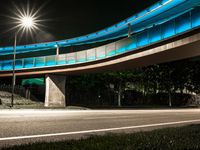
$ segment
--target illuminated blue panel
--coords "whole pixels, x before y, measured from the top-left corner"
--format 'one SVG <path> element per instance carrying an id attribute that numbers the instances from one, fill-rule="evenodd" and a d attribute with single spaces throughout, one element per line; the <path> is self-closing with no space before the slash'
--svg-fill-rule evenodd
<path id="1" fill-rule="evenodd" d="M 10 60 L 8 61 L 4 61 L 2 65 L 2 70 L 12 70 L 13 69 L 12 65 L 12 61 Z"/>
<path id="2" fill-rule="evenodd" d="M 76 53 L 76 56 L 77 62 L 82 63 L 88 61 L 85 59 L 87 59 L 86 55 L 86 51 L 80 51 Z"/>
<path id="3" fill-rule="evenodd" d="M 82 58 L 80 59 L 78 59 L 77 62 L 81 63 L 86 62 L 86 59 Z"/>
<path id="4" fill-rule="evenodd" d="M 131 37 L 131 38 L 122 39 L 122 40 L 116 42 L 116 54 L 120 54 L 125 52 L 129 50 L 126 48 L 130 45 L 134 38 Z"/>
<path id="5" fill-rule="evenodd" d="M 74 60 L 69 60 L 68 59 L 67 64 L 75 64 L 77 62 Z"/>
<path id="6" fill-rule="evenodd" d="M 160 26 L 156 26 L 149 29 L 149 39 L 150 43 L 153 43 L 158 41 L 161 40 L 161 31 Z"/>
<path id="7" fill-rule="evenodd" d="M 21 58 L 20 60 L 16 60 L 15 64 L 16 62 L 15 69 L 22 69 L 23 67 L 23 60 Z"/>
<path id="8" fill-rule="evenodd" d="M 88 62 L 89 61 L 96 60 L 96 54 L 95 49 L 91 49 L 86 51 L 87 55 L 86 53 L 87 57 Z"/>
<path id="9" fill-rule="evenodd" d="M 160 5 L 160 3 L 157 3 L 149 7 L 149 9 L 150 11 L 155 9 L 159 7 Z"/>
<path id="10" fill-rule="evenodd" d="M 110 57 L 116 54 L 115 50 L 116 48 L 115 41 L 114 43 L 108 44 L 106 47 L 106 56 Z"/>
<path id="11" fill-rule="evenodd" d="M 57 63 L 58 65 L 62 65 L 66 64 L 66 61 L 62 60 L 64 61 L 58 61 Z"/>
<path id="12" fill-rule="evenodd" d="M 47 56 L 46 59 L 46 66 L 51 66 L 56 65 L 56 57 L 54 56 Z"/>
<path id="13" fill-rule="evenodd" d="M 107 31 L 111 31 L 115 29 L 117 27 L 113 26 L 110 26 L 112 27 L 107 28 Z"/>
<path id="14" fill-rule="evenodd" d="M 144 46 L 148 44 L 149 44 L 148 34 L 147 31 L 145 31 L 137 35 L 137 46 L 140 47 Z"/>
<path id="15" fill-rule="evenodd" d="M 133 50 L 137 48 L 136 39 L 136 37 L 134 36 L 132 37 L 131 38 L 132 42 L 131 43 L 127 45 L 126 50 L 127 48 L 127 51 Z"/>
<path id="16" fill-rule="evenodd" d="M 95 55 L 94 57 L 89 57 L 87 60 L 89 61 L 96 60 L 96 59 Z"/>
<path id="17" fill-rule="evenodd" d="M 96 37 L 97 35 L 97 33 L 93 33 L 93 34 L 88 35 L 88 38 Z"/>
<path id="18" fill-rule="evenodd" d="M 85 38 L 87 37 L 83 36 L 79 38 L 79 41 L 83 41 L 87 39 Z"/>
<path id="19" fill-rule="evenodd" d="M 33 68 L 34 66 L 34 58 L 28 58 L 24 59 L 24 68 Z"/>
<path id="20" fill-rule="evenodd" d="M 162 4 L 163 4 L 169 1 L 170 0 L 162 0 L 161 3 Z"/>
<path id="21" fill-rule="evenodd" d="M 74 53 L 68 53 L 66 56 L 67 60 L 67 64 L 75 64 L 76 62 L 76 54 Z"/>
<path id="22" fill-rule="evenodd" d="M 196 7 L 199 9 L 192 10 L 192 27 L 195 27 L 200 26 L 200 7 Z"/>
<path id="23" fill-rule="evenodd" d="M 99 35 L 106 33 L 106 30 L 102 30 L 102 31 L 97 32 L 97 34 L 101 34 Z"/>
<path id="24" fill-rule="evenodd" d="M 138 12 L 138 16 L 144 16 L 147 12 L 147 10 L 144 10 L 139 13 Z"/>
<path id="25" fill-rule="evenodd" d="M 45 57 L 38 57 L 36 58 L 35 59 L 35 66 L 37 67 L 41 67 L 45 66 Z"/>
<path id="26" fill-rule="evenodd" d="M 58 57 L 57 63 L 58 65 L 62 65 L 66 64 L 66 55 L 64 54 L 60 55 Z"/>
<path id="27" fill-rule="evenodd" d="M 116 42 L 116 54 L 120 54 L 125 52 L 126 51 L 126 47 L 124 46 L 126 46 L 130 43 L 127 43 L 127 40 L 123 40 Z"/>
<path id="28" fill-rule="evenodd" d="M 175 35 L 175 30 L 174 26 L 175 26 L 174 20 L 170 21 L 169 21 L 161 25 L 161 28 L 162 38 L 168 38 Z"/>
<path id="29" fill-rule="evenodd" d="M 77 62 L 82 63 L 86 62 L 86 59 L 81 58 L 83 59 L 78 59 Z"/>
<path id="30" fill-rule="evenodd" d="M 191 29 L 191 26 L 190 15 L 191 14 L 187 13 L 181 16 L 174 20 L 176 20 L 176 31 L 177 33 L 181 33 L 190 29 Z"/>
<path id="31" fill-rule="evenodd" d="M 106 57 L 106 46 L 100 46 L 102 47 L 98 47 L 96 50 L 96 55 L 97 53 L 96 57 L 97 55 L 97 59 L 102 59 Z"/>
<path id="32" fill-rule="evenodd" d="M 127 50 L 126 49 L 125 47 L 122 47 L 116 50 L 117 55 L 118 54 L 123 53 Z"/>
<path id="33" fill-rule="evenodd" d="M 127 22 L 123 21 L 121 22 L 116 25 L 118 27 L 122 26 Z"/>
<path id="34" fill-rule="evenodd" d="M 114 50 L 110 52 L 106 55 L 109 56 L 114 56 L 116 53 L 116 51 Z"/>
<path id="35" fill-rule="evenodd" d="M 135 15 L 127 19 L 127 22 L 134 21 L 132 20 L 136 19 L 136 16 Z"/>

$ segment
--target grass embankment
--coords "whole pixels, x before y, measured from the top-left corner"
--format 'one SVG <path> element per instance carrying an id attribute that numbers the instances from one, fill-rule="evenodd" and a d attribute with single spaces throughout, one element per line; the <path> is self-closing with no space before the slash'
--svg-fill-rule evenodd
<path id="1" fill-rule="evenodd" d="M 44 107 L 44 103 L 30 100 L 15 94 L 14 97 L 14 107 L 12 108 L 17 109 L 60 109 L 56 107 L 54 108 L 46 108 Z M 11 102 L 11 93 L 3 91 L 0 91 L 0 109 L 6 109 L 10 108 Z M 64 109 L 75 110 L 86 110 L 89 108 L 84 107 L 74 106 L 68 106 Z M 62 109 L 64 108 L 59 108 Z"/>
<path id="2" fill-rule="evenodd" d="M 115 134 L 100 136 L 92 136 L 89 138 L 85 139 L 65 141 L 61 142 L 47 143 L 41 143 L 14 147 L 5 149 L 6 150 L 42 150 L 124 150 L 147 149 L 167 149 L 165 150 L 174 149 L 172 150 L 179 149 L 200 149 L 200 125 L 193 125 L 189 126 L 172 128 L 161 129 L 147 132 L 142 132 L 127 134 Z"/>
<path id="3" fill-rule="evenodd" d="M 45 105 L 41 102 L 38 102 L 32 101 L 28 99 L 22 97 L 18 95 L 14 95 L 14 108 L 43 108 L 44 106 Z M 0 100 L 1 98 L 0 102 L 1 100 L 0 105 L 0 109 L 5 109 L 10 107 L 11 101 L 11 93 L 2 91 L 0 91 Z"/>

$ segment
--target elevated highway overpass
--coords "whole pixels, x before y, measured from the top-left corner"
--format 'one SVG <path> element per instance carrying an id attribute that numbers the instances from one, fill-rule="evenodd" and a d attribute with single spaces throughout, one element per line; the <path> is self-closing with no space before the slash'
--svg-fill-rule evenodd
<path id="1" fill-rule="evenodd" d="M 150 45 L 146 47 L 139 48 L 135 50 L 130 50 L 120 54 L 113 56 L 107 56 L 101 59 L 90 60 L 83 62 L 76 58 L 77 53 L 83 53 L 82 57 L 87 57 L 86 55 L 87 51 L 83 51 L 75 53 L 64 54 L 56 56 L 49 56 L 41 57 L 40 59 L 44 60 L 40 65 L 37 61 L 38 57 L 29 60 L 30 63 L 24 64 L 24 68 L 16 70 L 16 75 L 19 76 L 43 75 L 48 74 L 58 74 L 62 75 L 69 74 L 75 74 L 86 73 L 101 72 L 113 70 L 120 70 L 131 69 L 136 67 L 140 67 L 155 64 L 172 61 L 200 56 L 200 35 L 199 30 L 194 30 L 193 33 L 190 32 L 184 35 L 158 43 Z M 9 66 L 11 70 L 0 71 L 0 77 L 7 77 L 12 76 L 12 66 Z M 74 58 L 71 63 L 62 65 L 60 64 L 61 62 L 66 63 L 67 58 L 73 54 Z M 129 41 L 131 39 L 127 38 L 117 42 Z M 22 59 L 23 64 L 26 60 L 27 59 Z M 47 60 L 52 57 L 51 61 Z M 40 68 L 38 65 L 44 66 Z M 109 46 L 110 44 L 105 46 Z M 98 48 L 101 49 L 102 47 Z"/>
<path id="2" fill-rule="evenodd" d="M 160 2 L 133 16 L 113 26 L 101 31 L 88 35 L 67 40 L 45 43 L 22 46 L 17 46 L 17 58 L 14 68 L 17 76 L 46 75 L 46 106 L 65 106 L 65 78 L 64 74 L 74 74 L 90 72 L 98 72 L 108 70 L 118 70 L 125 69 L 164 62 L 199 56 L 200 52 L 200 3 L 198 0 L 161 0 Z M 0 77 L 7 77 L 12 76 L 13 64 L 12 57 L 13 47 L 6 47 L 4 48 L 0 48 Z M 101 46 L 72 52 L 67 50 L 73 45 L 73 46 L 97 43 L 105 41 L 108 41 L 108 44 Z M 42 55 L 40 56 L 33 56 L 36 52 Z M 48 51 L 52 51 L 56 54 L 49 54 Z M 109 39 L 116 40 L 109 43 Z M 61 47 L 65 51 L 60 52 Z M 56 91 L 51 93 L 48 91 Z"/>

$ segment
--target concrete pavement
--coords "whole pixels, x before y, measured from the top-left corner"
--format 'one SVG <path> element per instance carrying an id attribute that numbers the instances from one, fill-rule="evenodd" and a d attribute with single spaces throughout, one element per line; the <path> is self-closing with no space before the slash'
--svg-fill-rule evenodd
<path id="1" fill-rule="evenodd" d="M 150 130 L 164 127 L 200 123 L 200 109 L 166 109 L 164 110 L 0 110 L 0 148 L 13 145 L 20 144 L 37 142 L 42 141 L 58 141 L 68 139 L 76 139 L 88 137 L 89 135 L 98 134 L 102 135 L 103 134 L 113 132 L 118 133 L 125 132 L 127 133 L 135 131 L 146 130 Z"/>

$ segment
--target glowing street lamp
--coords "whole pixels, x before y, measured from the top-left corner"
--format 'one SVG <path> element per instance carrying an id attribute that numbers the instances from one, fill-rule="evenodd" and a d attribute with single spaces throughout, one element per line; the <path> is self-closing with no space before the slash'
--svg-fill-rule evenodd
<path id="1" fill-rule="evenodd" d="M 17 39 L 18 33 L 22 30 L 23 32 L 22 33 L 23 35 L 24 31 L 28 31 L 32 33 L 35 29 L 38 29 L 37 24 L 38 26 L 37 21 L 38 23 L 36 16 L 35 18 L 36 12 L 35 14 L 31 14 L 28 12 L 25 14 L 23 14 L 20 10 L 19 12 L 19 16 L 18 14 L 16 18 L 14 18 L 16 21 L 17 26 L 14 28 L 18 28 L 17 32 L 15 34 L 14 44 L 13 55 L 13 71 L 12 88 L 11 103 L 10 107 L 13 107 L 14 103 L 14 93 L 16 81 L 15 71 L 16 51 L 17 43 Z"/>
<path id="2" fill-rule="evenodd" d="M 27 16 L 27 17 L 22 18 L 21 21 L 21 25 L 26 28 L 30 28 L 34 25 L 34 21 L 32 17 Z"/>

